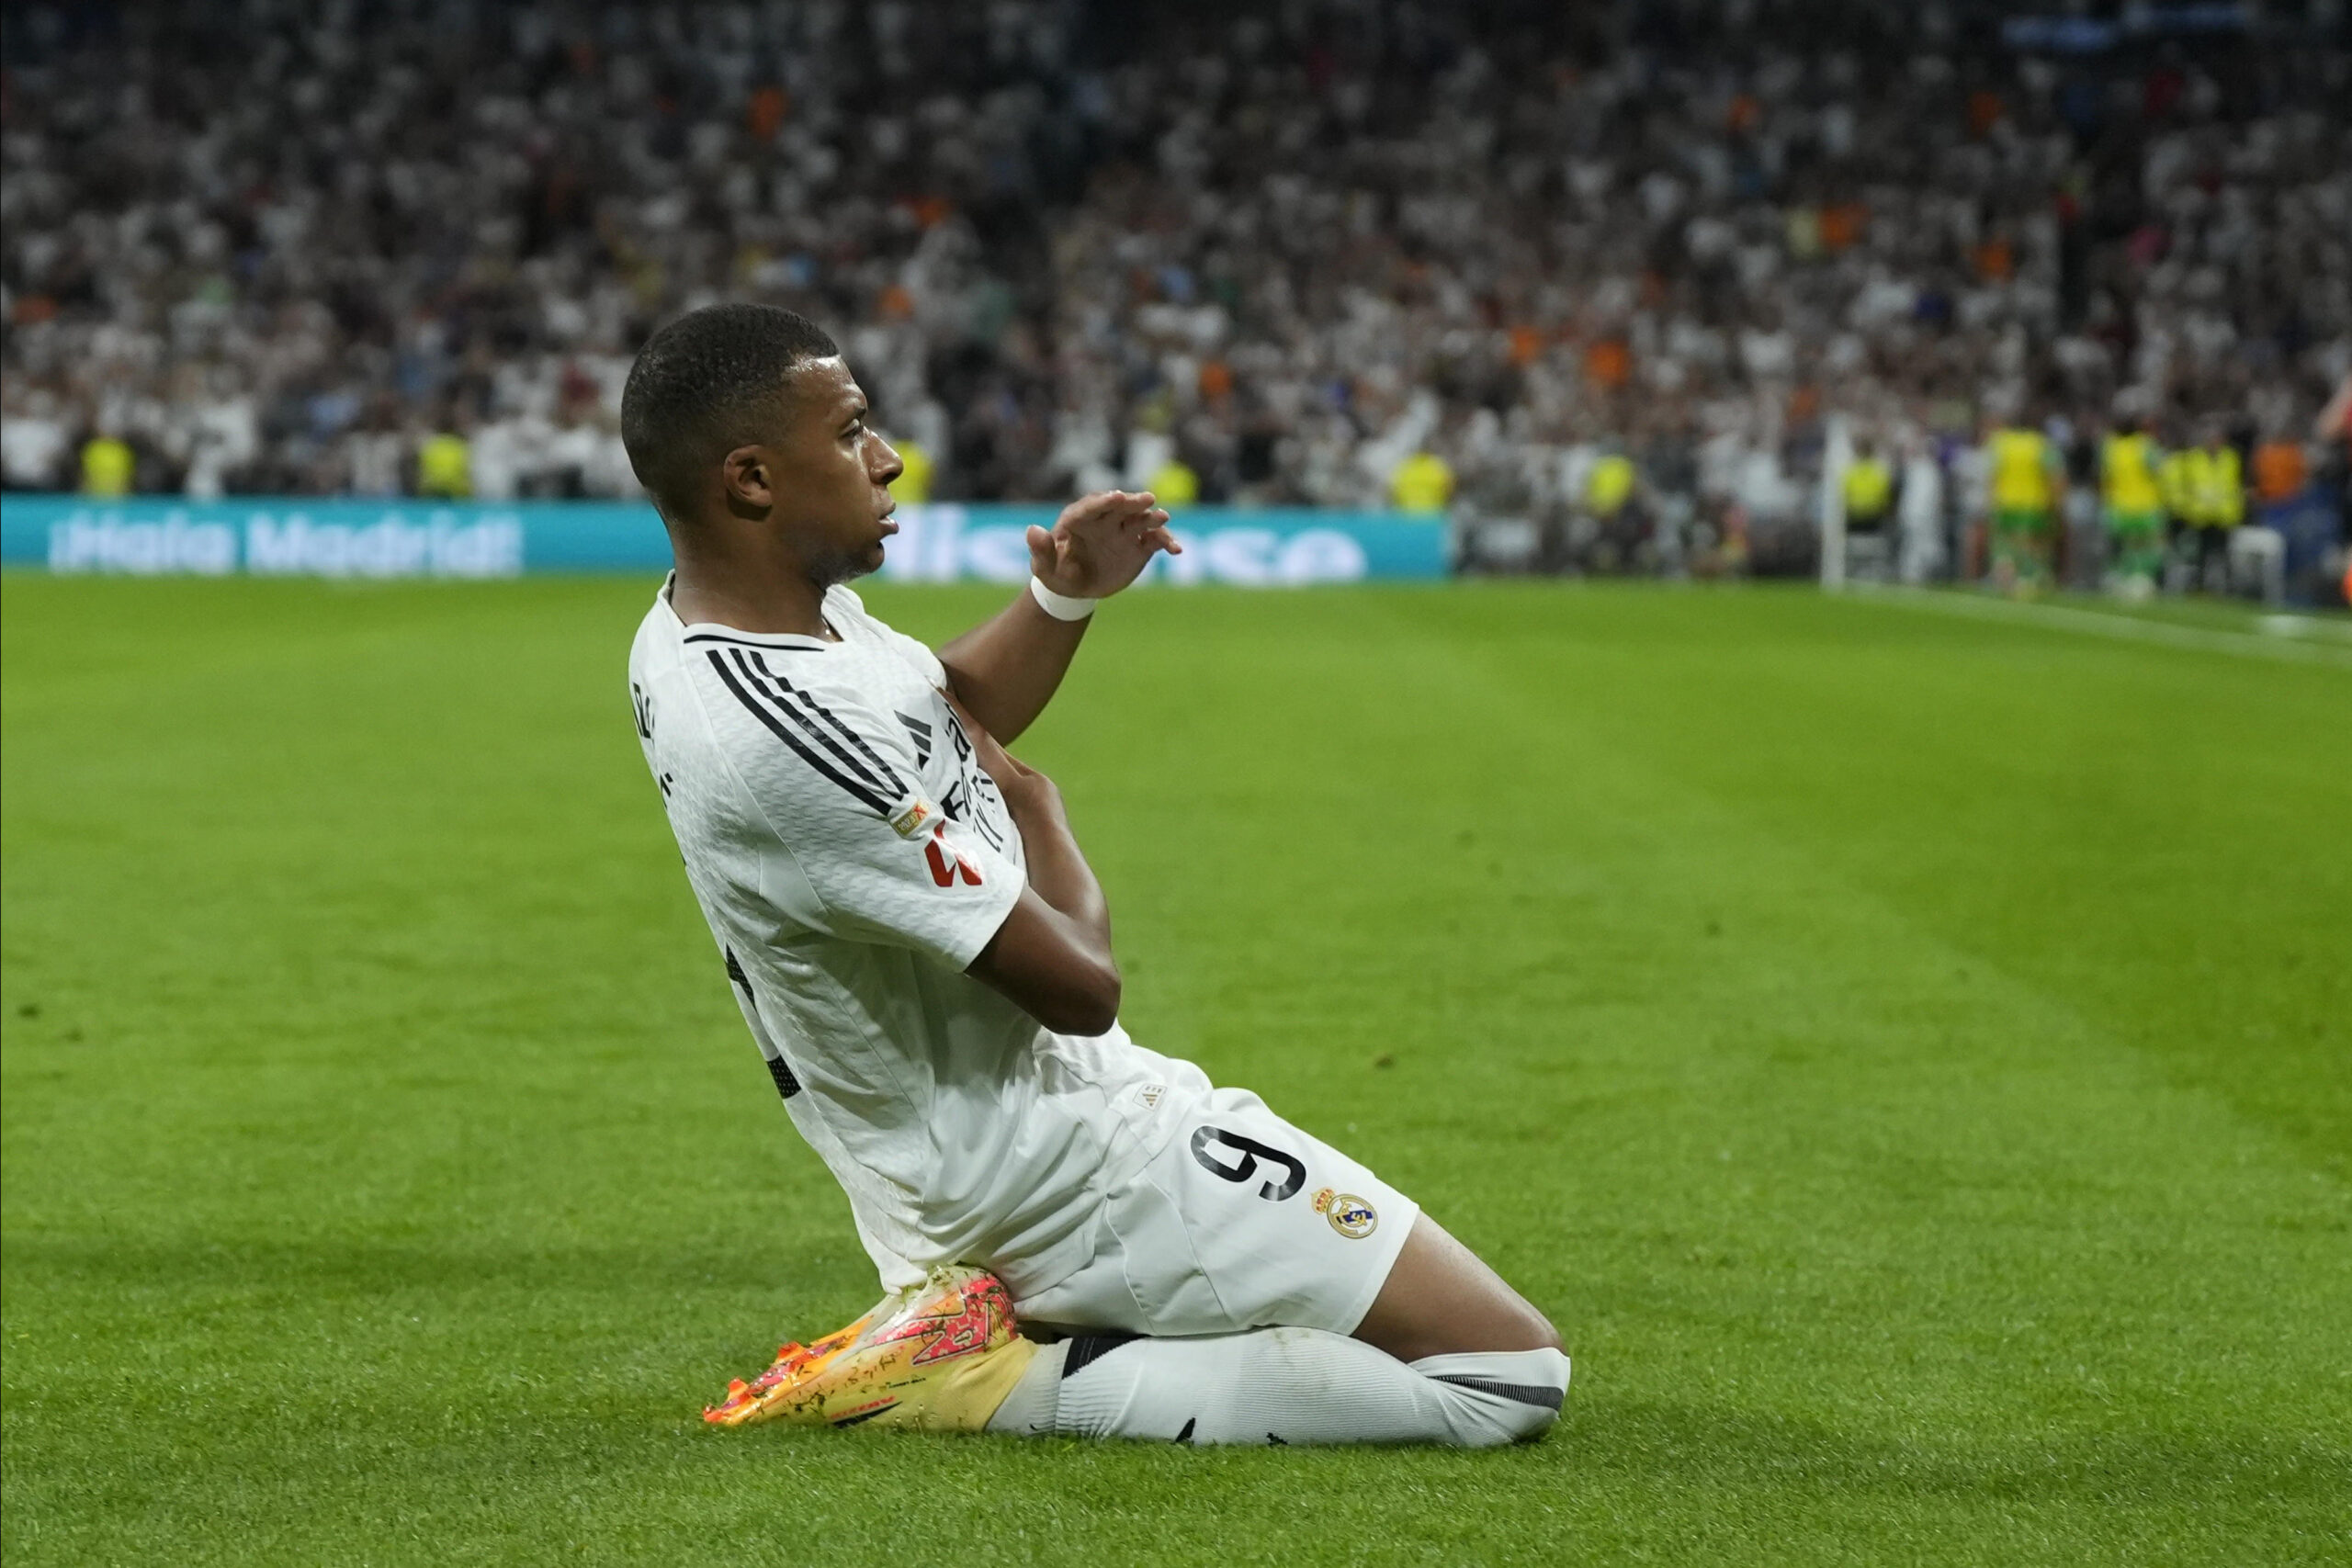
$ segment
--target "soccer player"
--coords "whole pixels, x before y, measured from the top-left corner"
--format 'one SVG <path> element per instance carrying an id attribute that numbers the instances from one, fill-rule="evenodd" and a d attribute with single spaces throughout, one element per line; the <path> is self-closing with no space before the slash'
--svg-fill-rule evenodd
<path id="1" fill-rule="evenodd" d="M 1557 1418 L 1570 1367 L 1552 1325 L 1403 1194 L 1239 1090 L 1133 1043 L 1117 1023 L 1120 983 L 1104 899 L 1051 781 L 1005 752 L 1054 694 L 1096 607 L 1174 543 L 1150 493 L 1089 495 L 1027 536 L 1035 577 L 1001 612 L 935 652 L 876 620 L 845 583 L 882 565 L 899 462 L 832 342 L 802 317 L 771 307 L 726 304 L 689 313 L 649 340 L 625 388 L 623 439 L 670 532 L 676 567 L 639 627 L 628 668 L 638 732 L 729 982 L 793 1122 L 838 1178 L 887 1294 L 876 1307 L 833 1336 L 784 1347 L 773 1366 L 706 1415 L 720 1426 L 771 1420 L 1250 1443 L 1431 1442 L 1485 1446 L 1539 1435 Z"/>
<path id="2" fill-rule="evenodd" d="M 2054 446 L 2041 430 L 2023 423 L 2002 426 L 1992 433 L 1987 443 L 1993 516 L 1993 570 L 1995 582 L 2006 592 L 2030 594 L 2045 588 L 2050 578 L 2053 525 L 2063 480 L 2063 468 Z"/>
<path id="3" fill-rule="evenodd" d="M 2137 417 L 2124 417 L 2106 437 L 2101 450 L 2101 482 L 2103 518 L 2111 542 L 2115 592 L 2125 598 L 2143 599 L 2153 593 L 2163 559 L 2163 501 L 2159 479 L 2164 457 Z"/>

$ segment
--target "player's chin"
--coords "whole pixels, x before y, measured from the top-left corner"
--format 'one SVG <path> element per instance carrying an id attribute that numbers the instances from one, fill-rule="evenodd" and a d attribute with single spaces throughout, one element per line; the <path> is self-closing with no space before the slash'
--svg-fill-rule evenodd
<path id="1" fill-rule="evenodd" d="M 821 588 L 873 574 L 881 569 L 885 557 L 883 542 L 878 538 L 861 544 L 842 546 L 810 561 L 808 568 L 810 578 Z"/>

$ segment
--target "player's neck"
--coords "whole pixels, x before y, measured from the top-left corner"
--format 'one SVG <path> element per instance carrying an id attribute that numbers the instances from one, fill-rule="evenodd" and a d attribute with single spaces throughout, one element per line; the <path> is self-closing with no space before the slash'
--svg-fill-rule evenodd
<path id="1" fill-rule="evenodd" d="M 721 626 L 749 633 L 795 635 L 832 639 L 822 611 L 824 591 L 794 558 L 783 558 L 710 559 L 698 551 L 676 550 L 676 568 L 670 593 L 671 605 L 683 623 Z"/>

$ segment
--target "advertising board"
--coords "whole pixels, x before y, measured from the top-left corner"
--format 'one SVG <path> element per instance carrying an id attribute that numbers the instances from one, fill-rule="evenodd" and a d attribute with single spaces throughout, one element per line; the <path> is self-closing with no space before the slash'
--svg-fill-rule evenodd
<path id="1" fill-rule="evenodd" d="M 0 498 L 0 565 L 54 572 L 141 575 L 269 575 L 344 578 L 503 578 L 532 573 L 659 572 L 671 564 L 667 540 L 655 513 L 643 503 L 537 502 L 483 503 L 327 498 L 232 498 L 206 502 L 165 496 L 111 499 L 14 494 Z M 1148 579 L 1174 584 L 1221 583 L 1255 587 L 1443 577 L 1448 570 L 1445 526 L 1438 518 L 1406 514 L 1204 506 L 1181 512 L 1172 526 L 1185 552 L 1155 559 Z M 902 581 L 1019 581 L 1028 573 L 1025 528 L 1054 522 L 1053 507 L 947 503 L 900 507 L 882 577 Z"/>

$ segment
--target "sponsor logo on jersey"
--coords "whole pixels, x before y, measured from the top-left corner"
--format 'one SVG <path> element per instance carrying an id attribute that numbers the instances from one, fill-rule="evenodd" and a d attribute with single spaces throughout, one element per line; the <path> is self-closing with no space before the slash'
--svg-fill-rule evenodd
<path id="1" fill-rule="evenodd" d="M 1374 1233 L 1379 1224 L 1374 1207 L 1362 1198 L 1324 1188 L 1317 1192 L 1312 1201 L 1315 1212 L 1324 1214 L 1335 1231 L 1351 1239 L 1360 1239 Z"/>
<path id="2" fill-rule="evenodd" d="M 1147 1109 L 1155 1109 L 1166 1091 L 1166 1086 L 1159 1084 L 1150 1084 L 1140 1087 L 1136 1093 L 1136 1100 Z"/>
<path id="3" fill-rule="evenodd" d="M 968 856 L 946 840 L 944 822 L 933 829 L 933 836 L 925 844 L 925 854 L 933 881 L 941 888 L 950 887 L 959 880 L 968 886 L 980 886 L 983 881 L 979 869 Z"/>
<path id="4" fill-rule="evenodd" d="M 902 837 L 910 840 L 922 838 L 931 831 L 940 815 L 940 808 L 923 797 L 916 796 L 908 802 L 900 811 L 889 818 L 889 826 Z"/>

